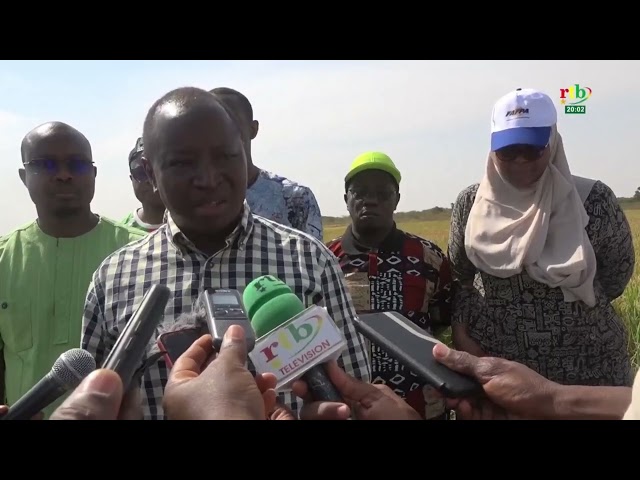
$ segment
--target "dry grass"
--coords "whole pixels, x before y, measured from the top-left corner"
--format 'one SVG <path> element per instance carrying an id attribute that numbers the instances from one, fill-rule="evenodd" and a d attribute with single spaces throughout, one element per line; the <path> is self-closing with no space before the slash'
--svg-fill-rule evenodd
<path id="1" fill-rule="evenodd" d="M 624 294 L 614 302 L 615 307 L 628 326 L 630 334 L 630 351 L 633 355 L 634 365 L 637 369 L 640 365 L 640 271 L 639 267 L 640 261 L 640 209 L 630 209 L 625 212 L 632 228 L 636 253 L 636 262 L 634 275 Z M 405 231 L 415 234 L 435 242 L 446 252 L 449 233 L 449 221 L 445 220 L 399 222 L 398 226 Z M 327 241 L 341 235 L 344 231 L 346 225 L 325 225 L 325 237 Z"/>

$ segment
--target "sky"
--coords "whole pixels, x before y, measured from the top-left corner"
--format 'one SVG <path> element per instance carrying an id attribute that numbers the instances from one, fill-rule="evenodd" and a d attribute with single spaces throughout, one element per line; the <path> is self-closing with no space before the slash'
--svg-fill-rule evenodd
<path id="1" fill-rule="evenodd" d="M 637 155 L 640 130 L 637 114 L 640 106 L 640 61 L 149 61 L 0 61 L 0 129 L 1 235 L 36 218 L 35 209 L 18 175 L 21 140 L 30 129 L 49 121 L 64 121 L 84 133 L 91 143 L 98 173 L 92 211 L 119 220 L 138 206 L 129 180 L 127 157 L 141 131 L 145 115 L 155 100 L 176 87 L 192 86 L 208 89 L 224 86 L 241 91 L 250 99 L 261 130 L 252 144 L 254 164 L 312 188 L 324 216 L 345 216 L 343 179 L 353 158 L 368 150 L 384 151 L 392 158 L 403 175 L 399 211 L 422 210 L 436 206 L 449 207 L 461 190 L 482 178 L 489 150 L 491 109 L 498 98 L 516 88 L 536 88 L 548 93 L 558 106 L 558 125 L 573 174 L 599 179 L 609 185 L 618 196 L 632 196 L 640 181 Z M 584 115 L 566 115 L 560 103 L 560 90 L 576 84 L 593 89 Z"/>

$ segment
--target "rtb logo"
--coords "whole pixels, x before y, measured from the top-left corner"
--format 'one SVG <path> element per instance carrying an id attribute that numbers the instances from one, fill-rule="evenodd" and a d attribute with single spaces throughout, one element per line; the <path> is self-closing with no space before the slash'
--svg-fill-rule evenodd
<path id="1" fill-rule="evenodd" d="M 280 350 L 285 350 L 285 357 L 289 358 L 298 354 L 310 345 L 321 331 L 323 325 L 323 321 L 322 317 L 316 315 L 306 319 L 302 322 L 293 322 L 287 326 L 275 335 L 275 339 L 267 346 L 260 351 L 267 363 L 274 368 L 278 369 L 282 367 L 279 357 Z"/>
<path id="2" fill-rule="evenodd" d="M 586 113 L 586 106 L 582 105 L 592 96 L 592 89 L 589 87 L 583 87 L 578 84 L 574 84 L 573 86 L 566 88 L 560 88 L 560 103 L 565 106 L 565 114 L 582 114 Z"/>

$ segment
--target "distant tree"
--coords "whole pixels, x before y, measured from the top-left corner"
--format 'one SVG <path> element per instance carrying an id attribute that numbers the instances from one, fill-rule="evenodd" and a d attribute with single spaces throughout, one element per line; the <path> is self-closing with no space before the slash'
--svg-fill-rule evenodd
<path id="1" fill-rule="evenodd" d="M 638 187 L 635 192 L 634 197 L 634 199 L 639 200 L 640 200 L 640 187 Z"/>

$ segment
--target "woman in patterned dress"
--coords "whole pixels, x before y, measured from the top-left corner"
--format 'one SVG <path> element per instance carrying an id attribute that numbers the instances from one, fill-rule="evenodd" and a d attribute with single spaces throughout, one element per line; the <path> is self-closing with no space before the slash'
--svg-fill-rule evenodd
<path id="1" fill-rule="evenodd" d="M 454 206 L 448 247 L 455 287 L 453 302 L 453 340 L 457 348 L 478 355 L 490 355 L 520 362 L 553 381 L 565 384 L 631 386 L 632 379 L 626 327 L 610 303 L 622 294 L 633 273 L 635 257 L 629 224 L 611 189 L 602 182 L 573 176 L 567 162 L 561 137 L 556 128 L 557 114 L 552 100 L 544 93 L 529 89 L 519 89 L 499 99 L 493 110 L 491 148 L 483 180 L 460 193 Z"/>

